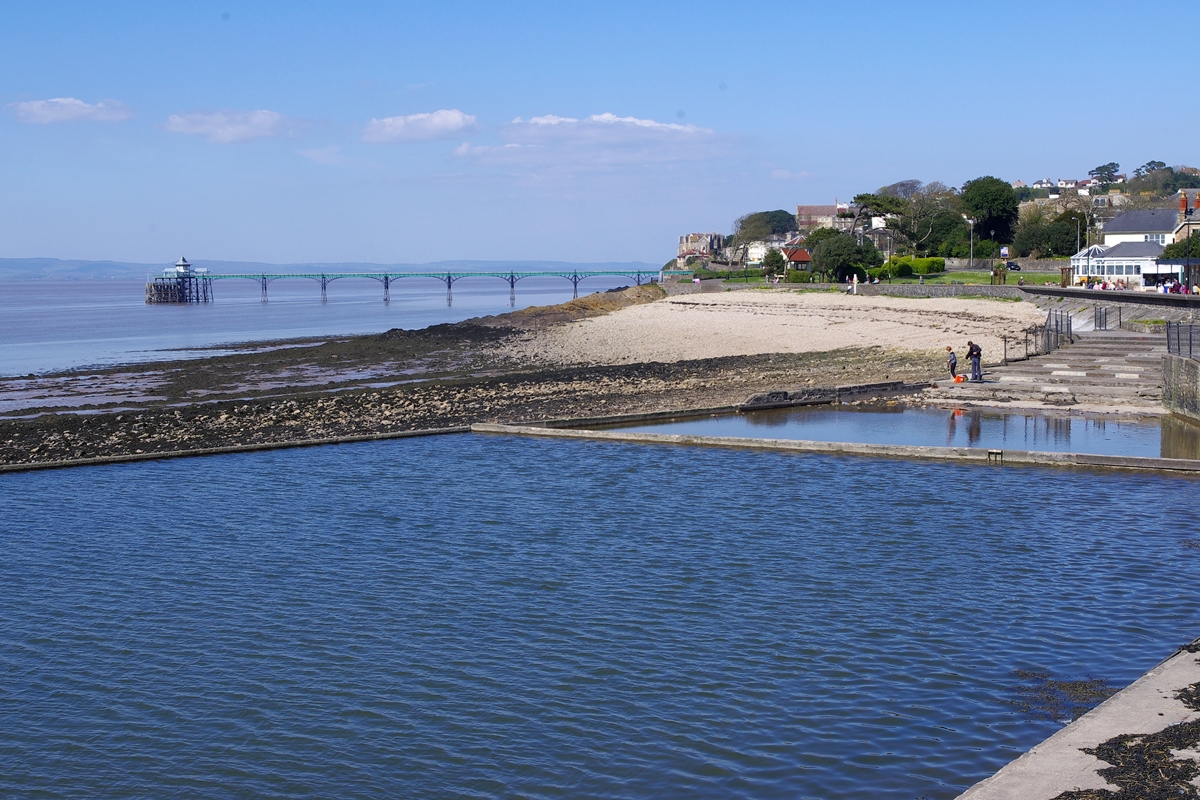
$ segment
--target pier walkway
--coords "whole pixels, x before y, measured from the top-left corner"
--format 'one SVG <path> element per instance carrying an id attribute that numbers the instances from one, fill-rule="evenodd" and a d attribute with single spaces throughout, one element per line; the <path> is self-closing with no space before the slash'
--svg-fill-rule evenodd
<path id="1" fill-rule="evenodd" d="M 452 302 L 454 283 L 467 278 L 485 278 L 498 279 L 509 285 L 510 299 L 515 301 L 516 286 L 519 281 L 530 278 L 560 278 L 569 281 L 573 288 L 573 297 L 578 298 L 580 283 L 589 278 L 608 277 L 628 278 L 638 285 L 649 282 L 662 282 L 665 277 L 690 273 L 690 271 L 629 269 L 601 270 L 494 271 L 430 272 L 390 271 L 372 272 L 248 273 L 220 274 L 194 271 L 181 259 L 182 268 L 177 272 L 170 271 L 147 285 L 147 303 L 204 303 L 213 300 L 212 282 L 227 280 L 252 280 L 260 285 L 262 303 L 268 301 L 268 284 L 281 279 L 307 279 L 319 283 L 322 302 L 328 301 L 328 286 L 336 280 L 363 279 L 378 281 L 382 286 L 384 303 L 390 301 L 391 285 L 398 280 L 419 278 L 437 280 L 446 286 L 448 304 Z"/>

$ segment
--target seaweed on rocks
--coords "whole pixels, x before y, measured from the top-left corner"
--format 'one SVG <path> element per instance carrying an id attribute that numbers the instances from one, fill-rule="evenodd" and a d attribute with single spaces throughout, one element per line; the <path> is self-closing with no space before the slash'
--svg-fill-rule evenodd
<path id="1" fill-rule="evenodd" d="M 1105 678 L 1088 677 L 1077 679 L 1055 677 L 1050 672 L 1020 669 L 1013 672 L 1015 676 L 1026 683 L 1012 688 L 1017 699 L 1008 701 L 1033 717 L 1065 723 L 1076 719 L 1117 692 Z"/>
<path id="2" fill-rule="evenodd" d="M 1177 752 L 1195 750 L 1200 743 L 1200 719 L 1169 726 L 1158 732 L 1150 734 L 1123 734 L 1109 739 L 1094 748 L 1082 748 L 1085 752 L 1111 765 L 1096 771 L 1109 783 L 1120 788 L 1116 791 L 1105 789 L 1074 790 L 1059 794 L 1052 800 L 1171 800 L 1200 799 L 1200 789 L 1193 782 L 1200 774 L 1200 763 L 1189 757 L 1176 757 Z M 1200 682 L 1176 691 L 1176 698 L 1192 711 L 1200 711 Z"/>

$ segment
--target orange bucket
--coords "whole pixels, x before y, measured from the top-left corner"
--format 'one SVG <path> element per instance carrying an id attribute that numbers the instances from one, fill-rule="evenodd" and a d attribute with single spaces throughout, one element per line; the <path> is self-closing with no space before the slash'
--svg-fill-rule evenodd
<path id="1" fill-rule="evenodd" d="M 955 383 L 962 383 L 966 381 L 965 375 L 957 375 L 953 378 Z"/>

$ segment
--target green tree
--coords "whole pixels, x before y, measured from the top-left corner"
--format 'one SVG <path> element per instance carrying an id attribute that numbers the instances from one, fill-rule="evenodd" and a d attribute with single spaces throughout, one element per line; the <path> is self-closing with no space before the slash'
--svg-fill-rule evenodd
<path id="1" fill-rule="evenodd" d="M 1141 166 L 1135 169 L 1134 174 L 1135 178 L 1140 178 L 1166 168 L 1165 162 L 1152 160 Z"/>
<path id="2" fill-rule="evenodd" d="M 815 229 L 806 236 L 804 242 L 805 247 L 811 254 L 819 244 L 826 239 L 842 235 L 842 233 L 836 229 L 827 227 L 822 227 Z"/>
<path id="3" fill-rule="evenodd" d="M 901 242 L 907 244 L 909 250 L 913 255 L 929 252 L 931 243 L 939 241 L 934 235 L 938 216 L 947 213 L 960 215 L 960 203 L 956 194 L 942 183 L 933 182 L 922 187 L 914 194 L 908 198 L 904 211 L 888 221 L 887 226 L 897 234 Z"/>
<path id="4" fill-rule="evenodd" d="M 883 196 L 904 199 L 909 199 L 918 193 L 922 187 L 922 181 L 911 179 L 897 182 L 881 188 L 875 193 L 878 196 Z"/>
<path id="5" fill-rule="evenodd" d="M 762 267 L 766 275 L 772 275 L 781 274 L 786 271 L 787 263 L 787 259 L 779 249 L 771 248 L 764 257 L 762 263 Z"/>
<path id="6" fill-rule="evenodd" d="M 771 235 L 787 233 L 798 230 L 795 215 L 783 210 L 772 211 L 747 214 L 735 221 L 733 237 L 741 244 L 765 239 Z"/>
<path id="7" fill-rule="evenodd" d="M 876 268 L 882 266 L 884 259 L 883 255 L 870 239 L 864 238 L 862 244 L 856 247 L 855 265 L 865 270 Z"/>
<path id="8" fill-rule="evenodd" d="M 1088 172 L 1090 177 L 1100 182 L 1105 189 L 1110 184 L 1115 182 L 1120 166 L 1118 162 L 1109 162 L 1109 163 L 1101 165 Z"/>
<path id="9" fill-rule="evenodd" d="M 1195 231 L 1187 239 L 1167 245 L 1163 253 L 1160 257 L 1164 259 L 1185 259 L 1190 258 L 1194 260 L 1200 260 L 1200 231 Z"/>
<path id="10" fill-rule="evenodd" d="M 976 232 L 982 236 L 989 236 L 993 230 L 995 240 L 1001 242 L 1011 242 L 1014 228 L 1017 221 L 1019 204 L 1014 189 L 1009 183 L 991 176 L 984 176 L 965 183 L 961 193 L 961 200 L 966 212 L 977 221 Z"/>
<path id="11" fill-rule="evenodd" d="M 834 278 L 840 281 L 854 268 L 858 253 L 858 246 L 853 236 L 835 231 L 836 235 L 827 237 L 821 240 L 811 252 L 815 269 L 824 276 Z"/>
<path id="12" fill-rule="evenodd" d="M 902 198 L 884 195 L 864 193 L 855 196 L 852 201 L 856 208 L 851 230 L 857 229 L 860 219 L 876 216 L 892 216 L 900 214 L 908 208 L 908 201 Z"/>

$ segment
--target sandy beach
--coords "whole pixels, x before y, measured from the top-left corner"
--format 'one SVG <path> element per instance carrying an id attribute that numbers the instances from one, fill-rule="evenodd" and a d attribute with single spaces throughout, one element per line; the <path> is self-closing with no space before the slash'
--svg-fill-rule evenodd
<path id="1" fill-rule="evenodd" d="M 962 354 L 969 338 L 983 347 L 985 362 L 1001 360 L 1004 335 L 1012 339 L 1022 335 L 1022 330 L 1045 320 L 1045 312 L 1031 303 L 975 299 L 848 296 L 842 293 L 753 290 L 678 296 L 540 330 L 507 345 L 512 354 L 534 361 L 557 364 L 621 364 L 656 361 L 671 362 L 702 358 L 830 351 L 844 348 L 881 347 L 889 350 L 930 351 L 952 346 Z"/>

